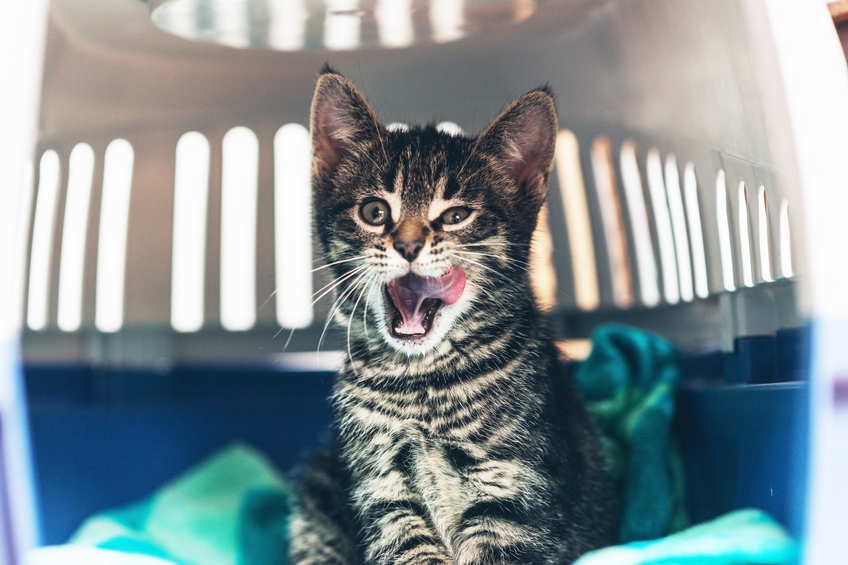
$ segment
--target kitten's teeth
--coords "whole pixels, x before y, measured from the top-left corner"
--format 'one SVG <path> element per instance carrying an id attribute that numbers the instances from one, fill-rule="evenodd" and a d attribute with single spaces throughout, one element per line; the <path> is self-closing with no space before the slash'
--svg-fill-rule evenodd
<path id="1" fill-rule="evenodd" d="M 386 286 L 391 299 L 401 316 L 401 320 L 393 328 L 395 333 L 402 336 L 423 335 L 428 332 L 432 323 L 432 317 L 426 325 L 428 313 L 433 309 L 439 307 L 441 303 L 452 304 L 458 300 L 465 288 L 466 276 L 462 269 L 454 268 L 442 277 L 423 277 L 410 273 L 403 277 L 390 281 Z"/>

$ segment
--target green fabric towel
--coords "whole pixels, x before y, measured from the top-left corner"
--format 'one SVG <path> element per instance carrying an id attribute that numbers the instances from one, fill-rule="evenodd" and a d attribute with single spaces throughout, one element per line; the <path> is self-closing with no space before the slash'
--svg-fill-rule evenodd
<path id="1" fill-rule="evenodd" d="M 654 541 L 637 542 L 606 548 L 588 553 L 580 558 L 574 565 L 782 565 L 797 562 L 798 546 L 787 534 L 779 524 L 761 510 L 746 509 L 733 512 L 711 521 Z"/>
<path id="2" fill-rule="evenodd" d="M 278 565 L 285 563 L 287 552 L 287 518 L 291 509 L 292 496 L 289 486 L 260 453 L 245 445 L 235 444 L 211 457 L 158 491 L 148 499 L 131 506 L 92 517 L 82 524 L 69 543 L 149 555 L 166 559 L 182 565 Z"/>
<path id="3" fill-rule="evenodd" d="M 608 325 L 598 328 L 594 335 L 592 350 L 588 358 L 576 369 L 575 384 L 583 395 L 601 433 L 611 475 L 620 486 L 622 503 L 619 541 L 623 543 L 637 540 L 654 539 L 688 526 L 684 503 L 683 475 L 676 451 L 672 449 L 670 433 L 675 404 L 675 392 L 680 378 L 677 354 L 673 346 L 660 336 L 622 325 Z"/>

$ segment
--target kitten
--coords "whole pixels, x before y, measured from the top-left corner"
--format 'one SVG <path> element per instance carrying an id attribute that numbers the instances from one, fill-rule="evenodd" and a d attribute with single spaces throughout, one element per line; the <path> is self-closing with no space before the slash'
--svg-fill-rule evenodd
<path id="1" fill-rule="evenodd" d="M 388 131 L 353 85 L 327 67 L 319 77 L 311 113 L 315 225 L 338 284 L 337 317 L 348 330 L 349 358 L 333 389 L 339 438 L 333 448 L 317 457 L 303 481 L 299 509 L 291 524 L 291 564 L 445 564 L 468 565 L 570 563 L 585 551 L 613 542 L 617 518 L 614 492 L 605 475 L 601 446 L 580 398 L 562 371 L 544 320 L 534 307 L 527 268 L 530 241 L 546 194 L 558 127 L 552 95 L 545 87 L 519 98 L 477 138 L 449 135 L 430 127 Z"/>

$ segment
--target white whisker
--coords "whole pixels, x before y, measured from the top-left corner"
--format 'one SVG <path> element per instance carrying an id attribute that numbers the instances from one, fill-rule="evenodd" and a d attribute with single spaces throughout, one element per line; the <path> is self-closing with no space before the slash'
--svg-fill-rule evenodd
<path id="1" fill-rule="evenodd" d="M 320 349 L 327 330 L 336 312 L 340 307 L 341 305 L 356 289 L 360 280 L 368 274 L 364 273 L 356 277 L 350 287 L 342 292 L 336 299 L 330 309 L 322 332 L 318 344 L 316 353 L 320 353 Z"/>
<path id="2" fill-rule="evenodd" d="M 523 290 L 521 284 L 497 271 L 497 270 L 489 267 L 478 261 L 465 257 L 458 256 L 457 259 L 471 263 L 489 271 L 501 278 L 512 284 L 530 303 L 536 313 L 535 303 Z"/>

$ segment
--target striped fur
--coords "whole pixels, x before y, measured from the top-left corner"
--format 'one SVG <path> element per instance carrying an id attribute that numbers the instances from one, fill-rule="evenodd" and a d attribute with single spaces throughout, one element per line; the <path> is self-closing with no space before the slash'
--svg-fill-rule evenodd
<path id="1" fill-rule="evenodd" d="M 291 564 L 440 564 L 473 565 L 570 563 L 584 552 L 612 541 L 617 520 L 613 490 L 605 477 L 600 445 L 582 402 L 563 373 L 545 323 L 534 306 L 527 268 L 530 241 L 547 187 L 557 126 L 552 96 L 543 88 L 518 99 L 477 138 L 446 135 L 430 127 L 388 132 L 356 89 L 345 79 L 326 68 L 319 79 L 312 110 L 313 174 L 316 225 L 337 285 L 334 317 L 347 330 L 349 359 L 334 388 L 338 438 L 335 448 L 319 455 L 302 484 L 300 508 L 292 523 Z M 411 272 L 421 277 L 440 277 L 460 268 L 467 275 L 465 290 L 455 303 L 438 306 L 425 335 L 397 333 L 398 315 L 385 285 Z M 383 224 L 371 225 L 363 204 L 379 198 Z M 399 242 L 417 242 L 413 258 Z M 445 222 L 443 212 L 457 209 L 460 214 Z"/>

